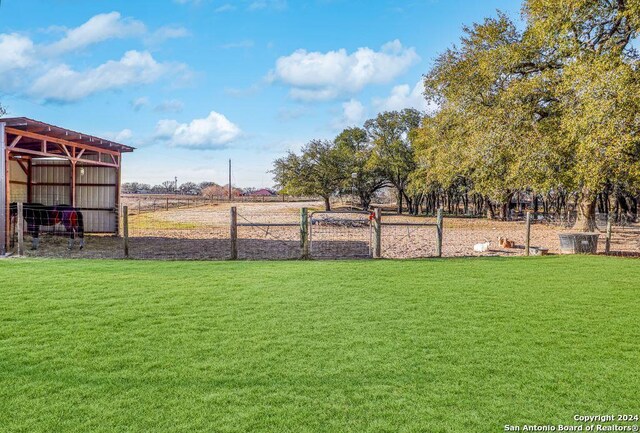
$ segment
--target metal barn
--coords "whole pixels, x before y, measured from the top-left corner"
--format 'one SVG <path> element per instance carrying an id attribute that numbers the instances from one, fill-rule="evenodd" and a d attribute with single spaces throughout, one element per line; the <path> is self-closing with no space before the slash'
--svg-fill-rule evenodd
<path id="1" fill-rule="evenodd" d="M 131 152 L 135 149 L 122 144 L 25 118 L 0 118 L 0 253 L 4 254 L 8 247 L 10 224 L 9 206 L 11 202 L 40 203 L 46 205 L 69 205 L 79 208 L 83 213 L 85 220 L 85 232 L 90 233 L 118 233 L 118 224 L 122 153 Z"/>

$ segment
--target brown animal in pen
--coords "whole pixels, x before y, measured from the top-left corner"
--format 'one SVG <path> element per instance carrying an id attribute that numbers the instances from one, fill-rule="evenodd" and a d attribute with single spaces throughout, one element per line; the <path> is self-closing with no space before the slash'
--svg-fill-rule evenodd
<path id="1" fill-rule="evenodd" d="M 511 249 L 515 247 L 515 242 L 504 237 L 499 237 L 498 240 L 500 247 L 506 249 Z"/>

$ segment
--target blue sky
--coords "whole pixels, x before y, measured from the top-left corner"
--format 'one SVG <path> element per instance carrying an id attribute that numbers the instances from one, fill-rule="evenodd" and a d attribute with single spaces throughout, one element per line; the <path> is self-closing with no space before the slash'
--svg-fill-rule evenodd
<path id="1" fill-rule="evenodd" d="M 212 180 L 224 185 L 228 158 L 234 161 L 233 183 L 238 186 L 272 186 L 269 168 L 274 159 L 314 138 L 333 138 L 343 127 L 359 125 L 380 111 L 410 107 L 426 109 L 419 85 L 421 75 L 428 71 L 436 55 L 459 40 L 462 25 L 478 21 L 500 9 L 518 18 L 520 2 L 512 0 L 405 0 L 135 0 L 3 0 L 0 9 L 0 101 L 12 116 L 23 116 L 119 141 L 138 148 L 124 159 L 123 180 L 159 183 L 177 176 L 180 182 Z"/>

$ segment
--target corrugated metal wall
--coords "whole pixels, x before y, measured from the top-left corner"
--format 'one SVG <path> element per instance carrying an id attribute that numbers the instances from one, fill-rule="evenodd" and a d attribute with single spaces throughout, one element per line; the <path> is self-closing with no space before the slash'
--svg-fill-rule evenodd
<path id="1" fill-rule="evenodd" d="M 87 166 L 83 167 L 76 167 L 76 178 L 77 182 L 76 191 L 76 203 L 77 207 L 93 210 L 84 210 L 85 222 L 86 227 L 92 227 L 92 231 L 97 232 L 115 232 L 117 225 L 116 198 L 116 186 L 117 182 L 116 169 L 108 167 L 100 167 Z M 84 168 L 84 174 L 82 174 L 82 168 Z M 94 210 L 96 209 L 107 209 L 105 210 Z"/>
<path id="2" fill-rule="evenodd" d="M 71 201 L 70 195 L 71 191 L 70 185 L 71 173 L 70 166 L 67 161 L 51 160 L 34 160 L 32 168 L 32 202 L 47 205 L 70 205 Z"/>
<path id="3" fill-rule="evenodd" d="M 112 233 L 116 231 L 118 222 L 116 205 L 117 177 L 115 168 L 87 166 L 76 166 L 76 206 L 82 210 L 85 224 L 85 231 L 89 233 Z M 32 202 L 48 205 L 71 204 L 71 168 L 68 161 L 51 159 L 34 159 L 32 167 Z M 22 201 L 26 201 L 26 185 L 23 191 Z M 17 170 L 25 174 L 18 166 Z M 13 196 L 14 184 L 12 186 L 12 198 Z M 24 179 L 26 183 L 26 174 Z"/>

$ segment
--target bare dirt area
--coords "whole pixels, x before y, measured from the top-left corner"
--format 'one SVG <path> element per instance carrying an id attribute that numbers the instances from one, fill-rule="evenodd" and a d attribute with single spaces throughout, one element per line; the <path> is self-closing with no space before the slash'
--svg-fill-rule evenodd
<path id="1" fill-rule="evenodd" d="M 238 212 L 238 258 L 243 259 L 298 259 L 301 254 L 299 221 L 301 208 L 308 208 L 311 219 L 311 256 L 318 259 L 363 258 L 370 256 L 373 236 L 367 213 L 325 214 L 320 202 L 276 202 L 272 203 L 233 203 Z M 230 256 L 230 203 L 217 203 L 129 215 L 130 257 L 144 259 L 223 260 Z M 505 222 L 471 218 L 445 218 L 444 227 L 443 256 L 448 257 L 477 256 L 512 256 L 523 255 L 526 234 L 524 222 Z M 382 253 L 384 258 L 408 258 L 433 257 L 436 253 L 436 231 L 434 218 L 382 214 Z M 30 251 L 30 237 L 25 239 L 27 256 L 38 257 L 90 258 L 124 258 L 123 239 L 113 236 L 87 236 L 85 249 L 68 250 L 66 237 L 43 235 L 39 251 Z M 628 226 L 615 229 L 611 245 L 611 253 L 619 255 L 637 255 L 640 251 L 640 227 Z M 559 253 L 559 234 L 570 230 L 563 227 L 533 223 L 531 233 L 531 246 L 545 248 L 552 254 Z M 514 241 L 514 248 L 501 248 L 498 243 L 499 236 Z M 488 252 L 474 253 L 474 244 L 490 242 Z M 604 252 L 604 232 L 599 241 L 599 251 Z M 419 224 L 423 225 L 397 226 L 393 222 Z M 273 226 L 273 224 L 289 224 L 289 226 Z M 268 224 L 264 226 L 250 226 L 253 224 Z"/>

